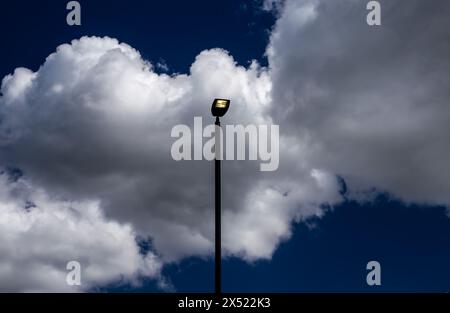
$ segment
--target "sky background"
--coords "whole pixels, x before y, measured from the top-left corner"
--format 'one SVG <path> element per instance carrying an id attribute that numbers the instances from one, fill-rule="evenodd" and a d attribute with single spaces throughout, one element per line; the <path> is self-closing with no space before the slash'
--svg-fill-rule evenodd
<path id="1" fill-rule="evenodd" d="M 365 202 L 356 201 L 348 192 L 345 177 L 339 181 L 341 201 L 332 206 L 321 207 L 326 214 L 317 217 L 311 216 L 305 221 L 292 221 L 291 237 L 279 244 L 270 259 L 244 260 L 240 257 L 230 256 L 223 261 L 223 292 L 442 292 L 450 291 L 450 219 L 446 213 L 445 203 L 415 204 L 414 199 L 406 199 L 403 191 L 389 193 L 389 183 L 371 191 L 375 195 Z M 3 4 L 0 13 L 0 25 L 3 30 L 0 54 L 0 76 L 4 77 L 18 67 L 25 67 L 37 71 L 46 58 L 59 45 L 84 36 L 110 36 L 128 44 L 140 52 L 142 58 L 154 64 L 166 64 L 168 69 L 155 66 L 155 73 L 187 73 L 198 54 L 203 50 L 219 47 L 228 51 L 237 63 L 247 68 L 253 59 L 263 66 L 268 66 L 266 51 L 279 12 L 265 11 L 259 1 L 129 1 L 80 1 L 82 8 L 82 26 L 66 26 L 65 1 L 36 1 L 28 3 L 9 1 Z M 109 282 L 104 286 L 93 286 L 89 291 L 132 292 L 157 292 L 174 290 L 182 292 L 209 292 L 213 290 L 214 264 L 210 256 L 189 256 L 163 266 L 161 272 L 169 287 L 161 289 L 161 283 L 152 278 L 144 279 L 142 287 L 127 283 Z M 366 283 L 366 263 L 374 259 L 381 263 L 382 286 L 369 287 Z M 343 146 L 342 160 L 347 160 L 351 147 Z M 416 185 L 427 184 L 427 180 L 418 174 Z M 224 185 L 232 183 L 233 178 L 224 174 Z M 361 1 L 363 20 L 366 1 Z M 443 84 L 448 86 L 448 72 L 443 79 Z M 295 112 L 291 116 L 293 126 L 297 116 Z M 435 13 L 426 10 L 427 19 Z M 448 172 L 448 161 L 442 170 Z M 450 191 L 447 186 L 443 186 L 443 192 Z M 369 188 L 377 188 L 375 183 Z M 381 53 L 390 51 L 381 49 Z"/>

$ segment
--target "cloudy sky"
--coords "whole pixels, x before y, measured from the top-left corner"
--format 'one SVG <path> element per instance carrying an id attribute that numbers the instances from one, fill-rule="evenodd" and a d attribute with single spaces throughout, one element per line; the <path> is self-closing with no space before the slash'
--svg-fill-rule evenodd
<path id="1" fill-rule="evenodd" d="M 214 97 L 232 98 L 232 105 L 222 124 L 280 124 L 280 166 L 275 172 L 261 172 L 256 161 L 226 161 L 223 165 L 223 217 L 224 291 L 450 291 L 450 173 L 449 166 L 450 102 L 450 5 L 449 1 L 399 0 L 381 1 L 382 26 L 367 26 L 366 0 L 312 0 L 250 1 L 168 1 L 164 4 L 143 4 L 137 1 L 82 3 L 82 26 L 67 26 L 65 1 L 41 1 L 25 7 L 10 3 L 1 9 L 0 23 L 5 32 L 0 57 L 1 94 L 0 101 L 0 291 L 211 291 L 213 287 L 213 214 L 212 163 L 208 161 L 174 161 L 171 156 L 171 128 L 178 124 L 193 126 L 194 116 L 202 116 L 204 123 L 212 123 L 210 104 Z M 382 264 L 382 286 L 366 286 L 366 264 L 373 259 Z M 66 262 L 77 260 L 82 266 L 82 286 L 66 285 Z"/>

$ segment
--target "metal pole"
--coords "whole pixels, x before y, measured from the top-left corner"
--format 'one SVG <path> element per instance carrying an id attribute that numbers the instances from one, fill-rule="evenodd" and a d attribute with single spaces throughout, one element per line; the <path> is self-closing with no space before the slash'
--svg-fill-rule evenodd
<path id="1" fill-rule="evenodd" d="M 220 136 L 220 132 L 218 135 L 217 133 L 220 129 L 220 122 L 219 117 L 216 117 L 215 125 L 219 127 L 216 127 L 215 147 L 216 151 L 215 166 L 215 291 L 216 295 L 221 295 L 221 164 L 220 155 L 221 151 L 221 147 Z M 219 150 L 219 154 L 217 153 Z"/>

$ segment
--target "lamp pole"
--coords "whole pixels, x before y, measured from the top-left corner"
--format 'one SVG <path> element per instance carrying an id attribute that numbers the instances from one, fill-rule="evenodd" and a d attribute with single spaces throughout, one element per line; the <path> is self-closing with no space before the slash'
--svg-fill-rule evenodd
<path id="1" fill-rule="evenodd" d="M 221 212 L 221 169 L 222 147 L 221 129 L 220 122 L 220 117 L 225 115 L 230 105 L 230 100 L 226 99 L 215 99 L 212 105 L 211 110 L 212 115 L 216 118 L 215 121 L 215 214 L 215 285 L 215 295 L 219 297 L 222 291 L 221 284 Z"/>
<path id="2" fill-rule="evenodd" d="M 221 162 L 220 157 L 221 150 L 220 144 L 220 140 L 217 139 L 221 136 L 216 133 L 220 130 L 220 120 L 217 115 L 215 122 L 216 127 L 215 148 L 217 153 L 215 159 L 215 291 L 216 295 L 221 295 Z"/>

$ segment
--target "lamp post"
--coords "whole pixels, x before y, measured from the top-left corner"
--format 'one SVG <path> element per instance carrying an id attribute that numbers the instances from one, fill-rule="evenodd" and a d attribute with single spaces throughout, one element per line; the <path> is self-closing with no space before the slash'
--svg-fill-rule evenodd
<path id="1" fill-rule="evenodd" d="M 230 100 L 224 99 L 215 99 L 212 105 L 211 112 L 214 117 L 216 117 L 215 123 L 216 127 L 215 132 L 215 199 L 215 291 L 216 295 L 221 295 L 221 164 L 220 155 L 222 154 L 222 150 L 220 138 L 220 117 L 224 116 L 228 109 L 230 104 Z"/>

